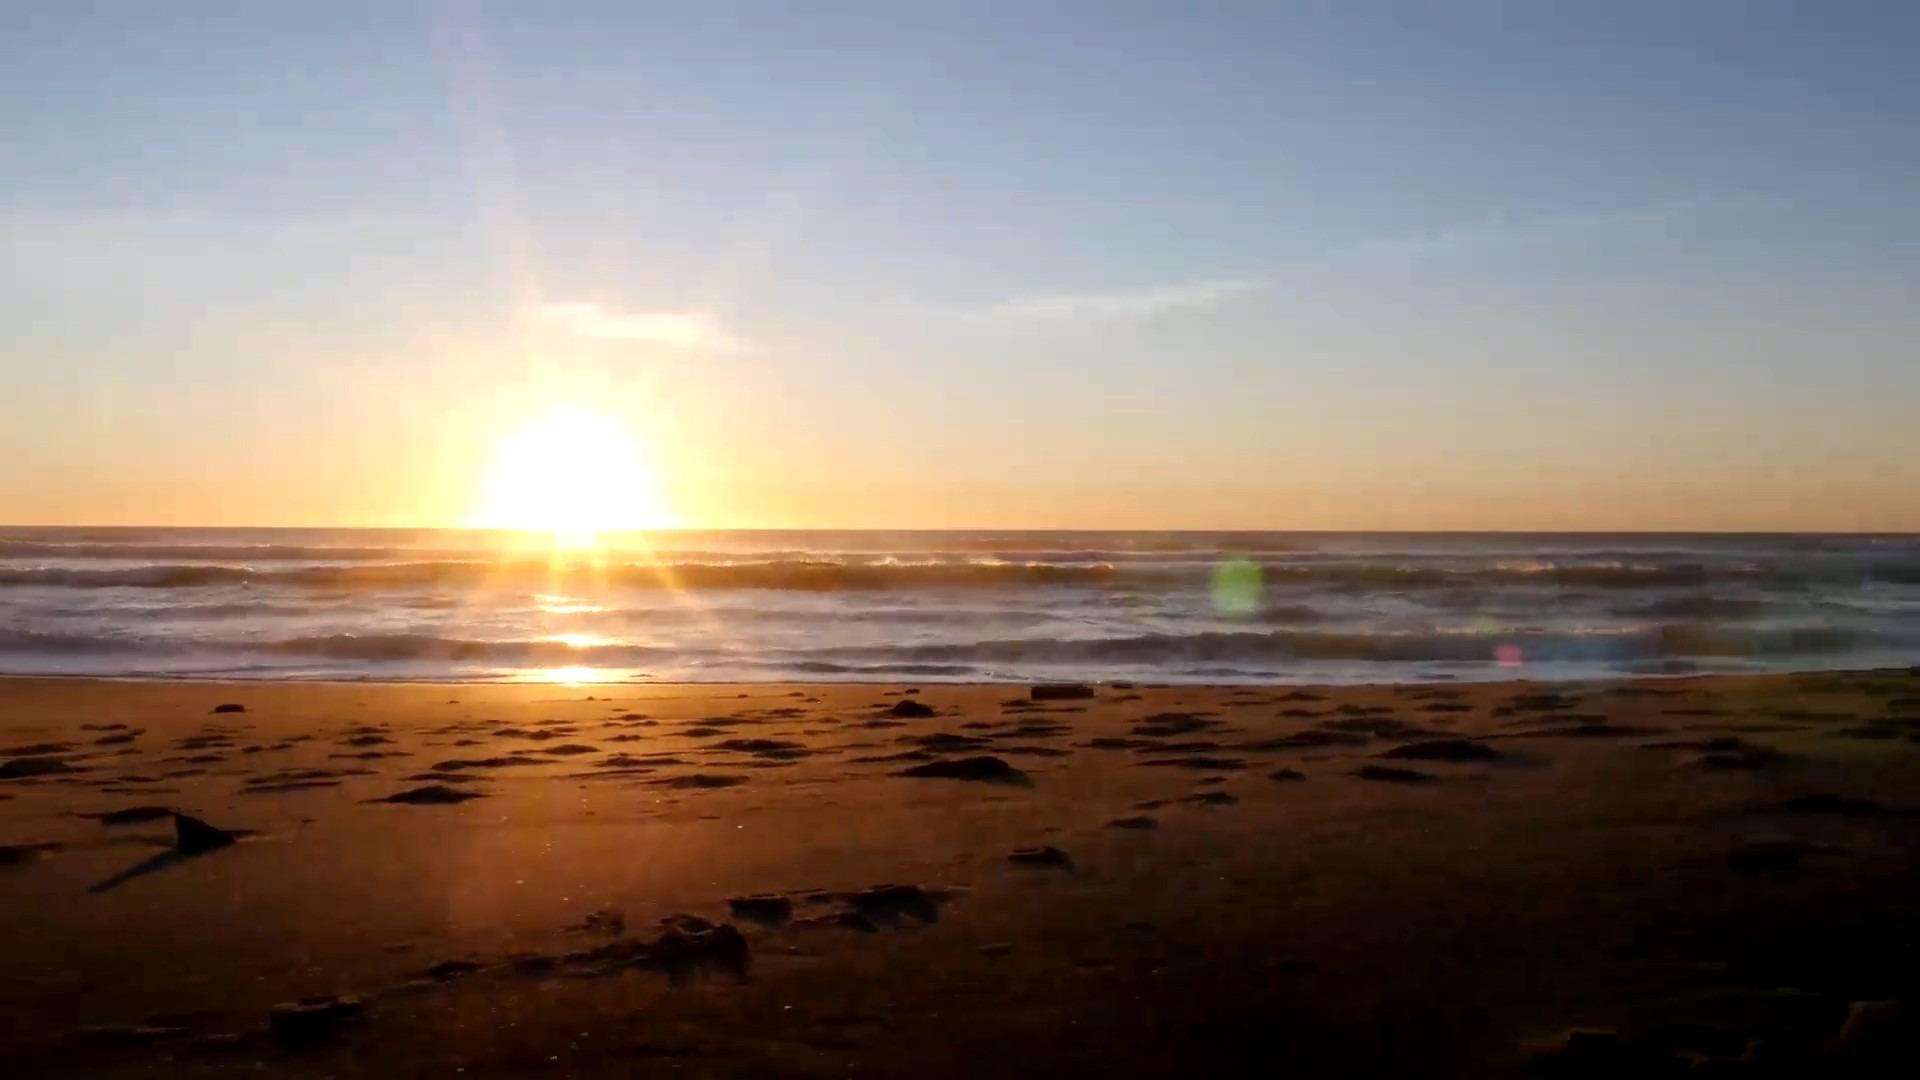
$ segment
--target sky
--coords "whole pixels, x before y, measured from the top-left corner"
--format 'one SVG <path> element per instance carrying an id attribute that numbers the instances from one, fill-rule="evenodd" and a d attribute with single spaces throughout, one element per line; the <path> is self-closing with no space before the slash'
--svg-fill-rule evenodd
<path id="1" fill-rule="evenodd" d="M 0 39 L 0 515 L 0 523 L 439 526 L 473 521 L 504 450 L 530 422 L 587 411 L 625 431 L 635 453 L 579 462 L 558 488 L 699 527 L 1914 530 L 1920 518 L 1920 77 L 1910 60 L 1920 6 L 1894 3 L 1068 3 L 61 3 L 15 0 Z"/>

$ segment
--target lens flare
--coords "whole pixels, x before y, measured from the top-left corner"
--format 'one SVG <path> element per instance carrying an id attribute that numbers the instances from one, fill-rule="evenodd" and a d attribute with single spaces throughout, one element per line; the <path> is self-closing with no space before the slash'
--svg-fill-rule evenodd
<path id="1" fill-rule="evenodd" d="M 1264 595 L 1263 574 L 1260 566 L 1253 561 L 1242 558 L 1223 561 L 1214 567 L 1211 580 L 1212 599 L 1216 612 L 1227 615 L 1250 615 L 1258 610 Z"/>

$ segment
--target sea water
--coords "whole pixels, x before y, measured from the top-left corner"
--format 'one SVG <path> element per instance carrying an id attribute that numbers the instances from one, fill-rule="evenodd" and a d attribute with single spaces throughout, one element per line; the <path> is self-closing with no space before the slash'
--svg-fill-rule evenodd
<path id="1" fill-rule="evenodd" d="M 558 546 L 539 536 L 459 531 L 0 528 L 0 673 L 290 679 L 654 681 L 867 680 L 1405 681 L 1439 679 L 1547 678 L 1908 665 L 1920 659 L 1920 538 L 1908 536 L 1041 532 L 668 532 L 602 537 L 590 547 Z"/>

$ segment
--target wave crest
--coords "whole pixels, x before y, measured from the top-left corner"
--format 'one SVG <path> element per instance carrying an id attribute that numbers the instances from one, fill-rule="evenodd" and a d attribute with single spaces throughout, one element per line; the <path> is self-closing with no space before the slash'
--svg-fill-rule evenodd
<path id="1" fill-rule="evenodd" d="M 885 654 L 924 662 L 1023 663 L 1111 663 L 1147 665 L 1176 661 L 1193 662 L 1315 660 L 1472 663 L 1494 661 L 1498 651 L 1513 647 L 1527 661 L 1623 661 L 1677 657 L 1735 657 L 1813 655 L 1845 652 L 1872 643 L 1862 632 L 1830 626 L 1738 627 L 1713 624 L 1674 624 L 1587 632 L 1513 631 L 1334 632 L 1302 630 L 1220 631 L 1185 634 L 1151 634 L 1083 639 L 1006 639 L 890 648 Z M 861 655 L 876 655 L 870 650 L 855 650 Z"/>
<path id="2" fill-rule="evenodd" d="M 589 562 L 433 560 L 396 563 L 271 567 L 209 563 L 176 563 L 113 568 L 0 567 L 0 586 L 87 588 L 185 588 L 239 585 L 352 590 L 415 587 L 522 587 L 536 590 L 590 585 L 678 589 L 771 589 L 819 592 L 1121 584 L 1142 589 L 1204 585 L 1211 569 L 1207 564 L 1170 565 L 984 561 L 850 561 L 787 559 L 745 562 Z M 1565 564 L 1530 567 L 1446 568 L 1395 563 L 1257 564 L 1268 586 L 1325 586 L 1347 591 L 1396 591 L 1530 584 L 1599 588 L 1699 587 L 1716 582 L 1788 586 L 1819 580 L 1803 574 L 1762 566 Z M 1858 568 L 1852 581 L 1920 582 L 1920 567 L 1902 563 Z"/>
<path id="3" fill-rule="evenodd" d="M 808 591 L 841 591 L 928 588 L 978 588 L 1101 583 L 1116 574 L 1110 564 L 1071 565 L 997 562 L 849 563 L 834 561 L 785 560 L 762 562 L 714 563 L 639 563 L 558 565 L 545 561 L 492 562 L 434 561 L 368 565 L 295 567 L 267 569 L 221 564 L 169 564 L 127 568 L 0 568 L 0 586 L 46 586 L 76 588 L 185 588 L 233 585 L 352 589 L 437 586 L 554 588 L 563 585 L 601 584 L 637 588 L 698 589 L 774 589 Z"/>

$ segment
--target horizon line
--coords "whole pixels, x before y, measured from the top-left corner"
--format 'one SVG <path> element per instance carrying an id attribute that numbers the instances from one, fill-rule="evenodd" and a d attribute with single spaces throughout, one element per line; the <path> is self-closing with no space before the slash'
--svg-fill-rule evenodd
<path id="1" fill-rule="evenodd" d="M 1920 529 L 1780 529 L 1670 528 L 1628 529 L 1507 528 L 1280 528 L 988 526 L 935 527 L 915 526 L 667 526 L 651 528 L 597 530 L 596 536 L 619 536 L 688 533 L 1092 533 L 1361 535 L 1706 536 L 1777 536 L 1920 537 Z M 544 535 L 552 530 L 451 525 L 278 525 L 41 523 L 37 524 L 0 524 L 0 530 L 51 531 L 55 530 L 296 531 L 424 532 Z"/>

